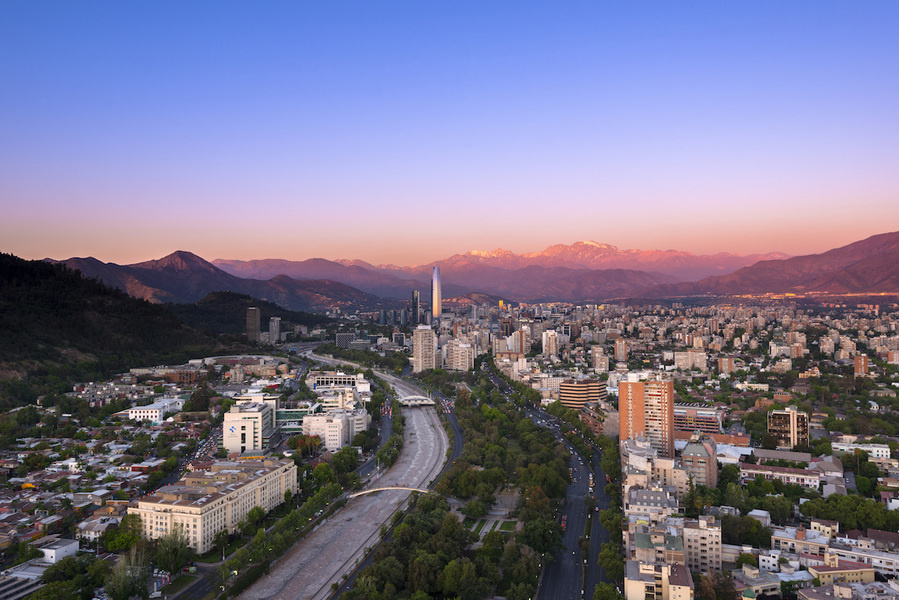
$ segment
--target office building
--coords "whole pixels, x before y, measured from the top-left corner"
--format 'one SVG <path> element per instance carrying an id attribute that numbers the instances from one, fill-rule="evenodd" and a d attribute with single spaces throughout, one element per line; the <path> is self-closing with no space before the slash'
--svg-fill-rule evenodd
<path id="1" fill-rule="evenodd" d="M 250 402 L 234 405 L 224 416 L 222 446 L 229 453 L 244 453 L 248 451 L 252 451 L 268 449 L 276 434 L 276 430 L 273 426 L 275 416 L 271 406 L 262 402 Z"/>
<path id="2" fill-rule="evenodd" d="M 269 323 L 269 343 L 274 344 L 280 343 L 281 339 L 281 317 L 271 317 Z"/>
<path id="3" fill-rule="evenodd" d="M 344 332 L 340 333 L 336 333 L 335 338 L 335 343 L 338 347 L 346 349 L 350 349 L 350 344 L 356 339 L 355 332 Z"/>
<path id="4" fill-rule="evenodd" d="M 179 527 L 187 534 L 190 545 L 199 555 L 208 552 L 214 547 L 214 536 L 223 529 L 233 534 L 252 508 L 256 506 L 268 511 L 283 503 L 286 491 L 297 492 L 297 467 L 292 460 L 243 460 L 231 462 L 215 462 L 205 471 L 188 472 L 180 481 L 163 487 L 139 500 L 137 507 L 128 508 L 128 514 L 137 514 L 140 518 L 143 538 L 155 540 Z"/>
<path id="5" fill-rule="evenodd" d="M 431 311 L 433 320 L 439 322 L 442 312 L 442 295 L 440 274 L 439 267 L 435 266 L 432 273 L 431 298 Z"/>
<path id="6" fill-rule="evenodd" d="M 792 448 L 798 445 L 809 445 L 809 420 L 807 414 L 798 410 L 796 406 L 790 406 L 783 410 L 776 410 L 768 413 L 768 433 L 776 438 L 778 448 Z"/>
<path id="7" fill-rule="evenodd" d="M 246 315 L 246 330 L 248 341 L 251 343 L 257 343 L 260 341 L 261 319 L 261 312 L 259 308 L 255 307 L 248 307 Z"/>
<path id="8" fill-rule="evenodd" d="M 673 381 L 660 379 L 658 375 L 650 376 L 635 373 L 619 383 L 619 402 L 620 436 L 621 441 L 644 436 L 661 457 L 674 457 L 674 420 L 673 416 L 674 394 Z"/>
<path id="9" fill-rule="evenodd" d="M 302 427 L 303 434 L 309 436 L 318 436 L 321 440 L 324 447 L 331 452 L 335 452 L 350 444 L 356 434 L 366 431 L 371 423 L 371 416 L 365 409 L 349 410 L 336 409 L 320 414 L 308 414 L 303 418 Z"/>
<path id="10" fill-rule="evenodd" d="M 413 332 L 413 372 L 421 372 L 425 370 L 437 368 L 436 361 L 437 339 L 435 332 L 428 325 L 419 325 Z"/>
<path id="11" fill-rule="evenodd" d="M 559 383 L 559 399 L 562 405 L 568 408 L 579 410 L 588 402 L 597 402 L 601 401 L 605 402 L 607 398 L 606 389 L 606 382 L 590 379 L 579 379 L 581 380 L 568 379 Z"/>
<path id="12" fill-rule="evenodd" d="M 412 298 L 412 324 L 417 325 L 421 322 L 421 316 L 420 293 L 418 290 L 414 290 Z"/>

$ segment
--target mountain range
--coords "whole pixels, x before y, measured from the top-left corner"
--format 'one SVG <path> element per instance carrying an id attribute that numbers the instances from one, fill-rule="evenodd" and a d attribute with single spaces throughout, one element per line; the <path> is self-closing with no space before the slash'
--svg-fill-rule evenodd
<path id="1" fill-rule="evenodd" d="M 788 258 L 781 254 L 739 256 L 725 253 L 701 256 L 673 250 L 663 251 L 620 250 L 613 246 L 591 242 L 552 246 L 539 253 L 516 254 L 503 250 L 458 254 L 434 263 L 412 267 L 378 266 L 358 260 L 331 261 L 318 258 L 301 261 L 274 259 L 244 261 L 219 259 L 211 262 L 181 250 L 161 259 L 130 265 L 107 264 L 92 258 L 73 258 L 62 262 L 137 297 L 157 302 L 194 302 L 214 291 L 233 291 L 269 301 L 291 310 L 320 310 L 337 306 L 348 310 L 394 307 L 410 300 L 412 290 L 421 290 L 423 302 L 429 295 L 431 267 L 440 266 L 445 298 L 476 292 L 521 302 L 589 302 L 628 297 L 662 298 L 672 296 L 823 292 L 836 294 L 899 293 L 899 232 L 878 235 L 820 254 Z M 698 280 L 689 280 L 687 274 L 718 273 Z"/>
<path id="2" fill-rule="evenodd" d="M 99 279 L 108 285 L 125 291 L 131 296 L 159 303 L 193 303 L 216 291 L 236 292 L 274 303 L 288 310 L 305 311 L 319 311 L 336 307 L 349 310 L 366 309 L 380 306 L 384 303 L 379 297 L 333 280 L 299 280 L 280 274 L 265 280 L 242 278 L 227 273 L 191 252 L 177 251 L 161 259 L 128 265 L 102 262 L 94 258 L 72 258 L 61 262 L 70 268 L 78 270 L 88 277 Z"/>

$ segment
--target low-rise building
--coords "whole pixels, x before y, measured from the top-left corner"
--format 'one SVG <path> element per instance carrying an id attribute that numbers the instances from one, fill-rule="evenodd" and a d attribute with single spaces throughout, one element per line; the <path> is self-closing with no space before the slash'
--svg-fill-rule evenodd
<path id="1" fill-rule="evenodd" d="M 180 412 L 183 408 L 184 400 L 177 398 L 164 398 L 147 405 L 134 407 L 126 411 L 129 420 L 138 421 L 148 421 L 153 424 L 157 424 L 162 423 L 165 414 Z"/>
<path id="2" fill-rule="evenodd" d="M 875 580 L 875 570 L 872 566 L 857 562 L 845 560 L 840 560 L 836 554 L 826 553 L 823 560 L 825 564 L 808 566 L 808 570 L 811 575 L 819 580 L 822 585 L 831 585 L 837 583 L 869 583 Z"/>
<path id="3" fill-rule="evenodd" d="M 632 560 L 626 562 L 624 589 L 625 600 L 694 600 L 694 584 L 689 571 L 685 566 L 676 564 L 667 565 L 661 564 L 647 564 Z"/>
<path id="4" fill-rule="evenodd" d="M 820 472 L 810 470 L 785 467 L 780 467 L 765 465 L 755 465 L 750 463 L 740 462 L 740 478 L 743 483 L 754 480 L 758 475 L 768 480 L 779 480 L 786 484 L 796 484 L 811 489 L 817 490 L 820 485 L 822 476 Z"/>
<path id="5" fill-rule="evenodd" d="M 776 528 L 772 529 L 771 544 L 772 549 L 798 554 L 807 554 L 823 556 L 830 546 L 830 538 L 824 536 L 817 532 L 808 530 L 801 526 L 797 527 Z"/>
<path id="6" fill-rule="evenodd" d="M 188 473 L 177 483 L 166 486 L 140 499 L 137 507 L 128 508 L 128 513 L 140 516 L 142 535 L 148 539 L 157 539 L 179 527 L 186 533 L 192 547 L 199 555 L 208 552 L 213 546 L 215 534 L 223 530 L 232 533 L 255 505 L 268 512 L 283 502 L 286 491 L 297 492 L 297 469 L 293 460 L 243 460 L 232 462 L 215 462 L 209 470 Z"/>

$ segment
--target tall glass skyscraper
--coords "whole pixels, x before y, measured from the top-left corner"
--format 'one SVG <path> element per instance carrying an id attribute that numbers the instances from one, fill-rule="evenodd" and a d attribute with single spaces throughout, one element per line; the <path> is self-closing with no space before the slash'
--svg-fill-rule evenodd
<path id="1" fill-rule="evenodd" d="M 432 320 L 439 321 L 442 310 L 442 294 L 439 267 L 435 266 L 433 269 L 432 278 L 431 294 L 432 308 Z"/>

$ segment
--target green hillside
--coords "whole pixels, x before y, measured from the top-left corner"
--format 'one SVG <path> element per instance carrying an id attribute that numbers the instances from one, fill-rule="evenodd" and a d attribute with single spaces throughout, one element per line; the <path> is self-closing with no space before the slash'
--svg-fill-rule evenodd
<path id="1" fill-rule="evenodd" d="M 289 330 L 294 325 L 305 325 L 311 327 L 331 322 L 331 319 L 321 315 L 284 309 L 273 303 L 257 299 L 248 295 L 224 291 L 211 293 L 194 304 L 167 304 L 167 308 L 180 318 L 183 322 L 196 329 L 219 334 L 241 335 L 246 332 L 246 311 L 248 307 L 260 308 L 262 329 L 267 329 L 269 320 L 274 315 L 282 318 L 282 331 Z"/>
<path id="2" fill-rule="evenodd" d="M 66 390 L 70 382 L 98 379 L 135 366 L 178 362 L 226 350 L 219 339 L 186 326 L 171 312 L 161 306 L 133 298 L 96 280 L 86 279 L 78 272 L 58 264 L 24 260 L 9 254 L 0 254 L 0 409 L 32 400 L 41 393 Z"/>

